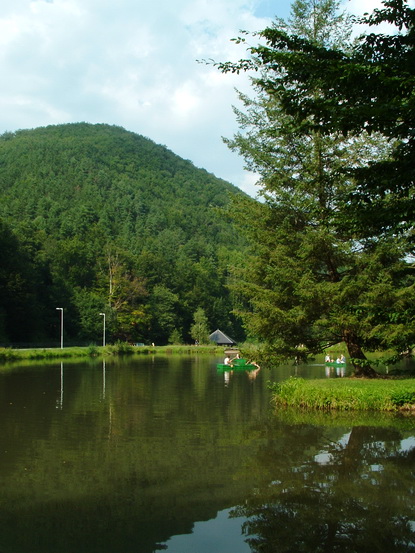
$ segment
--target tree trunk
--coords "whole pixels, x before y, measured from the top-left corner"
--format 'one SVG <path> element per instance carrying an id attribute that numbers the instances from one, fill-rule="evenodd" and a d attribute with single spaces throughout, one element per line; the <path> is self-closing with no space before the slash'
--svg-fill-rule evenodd
<path id="1" fill-rule="evenodd" d="M 370 365 L 358 341 L 356 336 L 353 332 L 346 330 L 344 333 L 344 340 L 346 344 L 350 358 L 352 359 L 352 363 L 354 367 L 354 376 L 359 377 L 374 378 L 378 376 L 378 374 Z"/>

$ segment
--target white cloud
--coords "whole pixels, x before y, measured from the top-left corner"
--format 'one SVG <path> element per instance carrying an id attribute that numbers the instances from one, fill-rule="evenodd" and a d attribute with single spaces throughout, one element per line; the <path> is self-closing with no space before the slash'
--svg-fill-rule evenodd
<path id="1" fill-rule="evenodd" d="M 267 0 L 142 0 L 3 0 L 0 5 L 0 71 L 2 75 L 2 87 L 0 91 L 1 132 L 60 123 L 82 121 L 116 124 L 149 137 L 199 166 L 253 193 L 253 176 L 243 171 L 243 161 L 223 144 L 221 136 L 231 137 L 237 130 L 231 105 L 238 102 L 234 88 L 249 90 L 247 75 L 222 75 L 213 67 L 198 63 L 197 59 L 236 60 L 245 54 L 243 48 L 238 48 L 230 39 L 238 35 L 240 29 L 257 30 L 264 28 L 274 16 L 287 17 L 290 4 L 288 0 L 273 1 Z M 368 5 L 373 0 L 365 0 L 359 4 Z M 354 0 L 347 5 L 354 7 Z"/>

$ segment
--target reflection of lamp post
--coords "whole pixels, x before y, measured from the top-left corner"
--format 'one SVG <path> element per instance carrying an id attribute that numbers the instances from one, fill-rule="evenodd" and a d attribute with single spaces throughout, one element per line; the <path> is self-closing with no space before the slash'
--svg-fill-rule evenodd
<path id="1" fill-rule="evenodd" d="M 57 308 L 55 309 L 61 311 L 61 344 L 61 349 L 63 349 L 63 312 L 64 312 L 63 308 L 59 308 L 61 307 Z"/>
<path id="2" fill-rule="evenodd" d="M 61 386 L 60 395 L 59 408 L 62 409 L 63 407 L 63 403 L 64 385 L 64 377 L 63 366 L 63 362 L 61 362 Z"/>
<path id="3" fill-rule="evenodd" d="M 103 360 L 103 399 L 105 399 L 106 389 L 106 369 L 105 360 Z"/>
<path id="4" fill-rule="evenodd" d="M 105 347 L 106 343 L 105 337 L 106 323 L 106 317 L 105 313 L 100 313 L 101 316 L 103 316 L 103 347 Z"/>

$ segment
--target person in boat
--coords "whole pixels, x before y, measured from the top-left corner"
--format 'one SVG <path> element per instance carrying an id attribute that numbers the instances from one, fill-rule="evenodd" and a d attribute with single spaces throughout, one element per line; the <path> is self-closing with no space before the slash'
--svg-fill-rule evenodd
<path id="1" fill-rule="evenodd" d="M 255 364 L 257 368 L 253 370 L 247 371 L 246 372 L 247 375 L 249 380 L 255 380 L 260 369 L 259 365 Z"/>
<path id="2" fill-rule="evenodd" d="M 326 354 L 325 358 L 325 362 L 327 363 L 331 362 L 330 355 L 328 354 Z"/>
<path id="3" fill-rule="evenodd" d="M 229 356 L 226 356 L 224 360 L 224 364 L 226 365 L 230 365 L 230 360 Z"/>
<path id="4" fill-rule="evenodd" d="M 236 360 L 240 359 L 240 355 L 238 352 L 233 358 L 229 358 L 227 355 L 228 363 L 225 362 L 225 364 L 229 364 L 232 368 L 234 365 L 235 360 Z"/>
<path id="5" fill-rule="evenodd" d="M 343 353 L 340 358 L 340 362 L 342 363 L 346 363 L 346 359 Z"/>

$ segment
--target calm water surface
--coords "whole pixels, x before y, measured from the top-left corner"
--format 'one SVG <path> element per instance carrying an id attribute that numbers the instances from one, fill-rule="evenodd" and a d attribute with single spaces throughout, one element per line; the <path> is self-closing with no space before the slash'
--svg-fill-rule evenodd
<path id="1" fill-rule="evenodd" d="M 415 551 L 415 418 L 402 416 L 272 412 L 267 382 L 282 379 L 295 374 L 308 378 L 341 376 L 321 366 L 282 367 L 272 372 L 222 374 L 215 369 L 219 359 L 204 357 L 158 357 L 41 365 L 1 369 L 0 376 L 1 439 L 0 444 L 0 553 L 147 553 L 162 550 L 172 553 L 237 553 L 332 552 L 387 553 Z"/>

